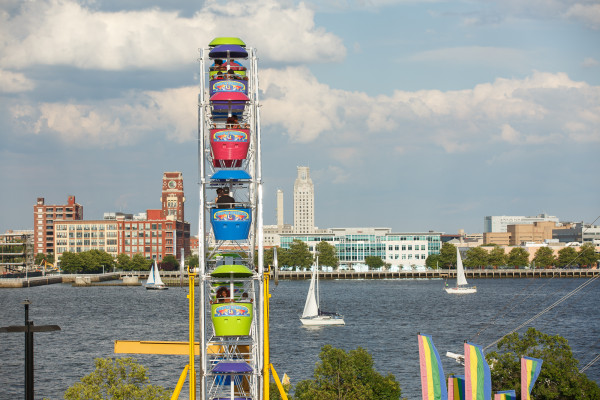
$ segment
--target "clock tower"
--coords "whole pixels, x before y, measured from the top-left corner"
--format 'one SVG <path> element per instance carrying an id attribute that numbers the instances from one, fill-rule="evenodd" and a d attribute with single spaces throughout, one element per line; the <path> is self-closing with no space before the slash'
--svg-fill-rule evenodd
<path id="1" fill-rule="evenodd" d="M 162 208 L 165 218 L 180 221 L 184 221 L 184 204 L 185 200 L 183 186 L 183 178 L 181 172 L 164 172 L 162 180 L 162 189 L 161 202 Z"/>

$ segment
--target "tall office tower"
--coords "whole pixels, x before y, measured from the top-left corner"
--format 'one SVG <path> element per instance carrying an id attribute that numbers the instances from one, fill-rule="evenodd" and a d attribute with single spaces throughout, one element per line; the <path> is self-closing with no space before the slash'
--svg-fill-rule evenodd
<path id="1" fill-rule="evenodd" d="M 83 206 L 75 202 L 75 196 L 68 196 L 68 203 L 63 205 L 45 205 L 45 199 L 42 197 L 37 198 L 37 203 L 34 207 L 34 254 L 43 253 L 54 253 L 54 227 L 56 222 L 62 220 L 83 220 Z"/>
<path id="2" fill-rule="evenodd" d="M 314 186 L 309 174 L 309 167 L 297 167 L 298 175 L 294 184 L 294 232 L 299 233 L 310 233 L 314 232 Z"/>
<path id="3" fill-rule="evenodd" d="M 184 221 L 184 204 L 185 200 L 183 186 L 182 172 L 163 172 L 161 202 L 165 218 L 169 219 L 173 219 L 177 221 Z"/>
<path id="4" fill-rule="evenodd" d="M 277 216 L 277 226 L 281 228 L 284 224 L 284 219 L 283 192 L 282 190 L 278 189 L 277 192 L 277 206 L 276 210 Z"/>

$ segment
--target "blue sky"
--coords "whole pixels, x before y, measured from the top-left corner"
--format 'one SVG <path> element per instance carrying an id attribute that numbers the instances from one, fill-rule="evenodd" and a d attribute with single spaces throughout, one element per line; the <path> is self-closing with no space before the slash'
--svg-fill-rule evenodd
<path id="1" fill-rule="evenodd" d="M 217 36 L 237 36 L 258 50 L 262 109 L 265 224 L 275 223 L 275 190 L 284 190 L 286 223 L 292 223 L 292 192 L 297 166 L 309 165 L 316 192 L 316 224 L 320 227 L 388 226 L 396 232 L 435 230 L 481 232 L 485 215 L 534 215 L 545 212 L 565 220 L 593 222 L 600 213 L 600 2 L 571 0 L 405 1 L 385 0 L 303 2 L 267 0 L 214 1 L 128 0 L 4 0 L 0 6 L 0 161 L 2 185 L 0 229 L 32 229 L 32 207 L 37 197 L 45 197 L 47 204 L 63 204 L 71 193 L 83 207 L 85 219 L 99 219 L 105 211 L 141 212 L 159 207 L 162 171 L 183 171 L 186 194 L 186 217 L 196 235 L 198 219 L 196 101 L 198 90 L 198 50 Z"/>

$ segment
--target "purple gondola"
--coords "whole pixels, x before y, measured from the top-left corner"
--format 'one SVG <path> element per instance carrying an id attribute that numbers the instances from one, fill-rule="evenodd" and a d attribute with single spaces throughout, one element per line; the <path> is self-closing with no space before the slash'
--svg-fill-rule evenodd
<path id="1" fill-rule="evenodd" d="M 246 105 L 250 99 L 246 94 L 239 92 L 218 92 L 210 97 L 213 115 L 221 115 L 234 114 L 238 115 L 243 113 Z"/>

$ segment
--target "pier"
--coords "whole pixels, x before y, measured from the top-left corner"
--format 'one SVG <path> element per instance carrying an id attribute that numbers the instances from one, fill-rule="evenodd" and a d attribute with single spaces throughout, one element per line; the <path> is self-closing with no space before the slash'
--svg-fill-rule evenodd
<path id="1" fill-rule="evenodd" d="M 587 278 L 596 276 L 600 274 L 600 270 L 596 269 L 469 269 L 465 271 L 466 278 L 473 279 L 527 278 Z M 319 271 L 319 279 L 447 279 L 451 279 L 456 278 L 456 270 L 438 269 L 437 270 L 389 271 L 385 270 L 381 271 L 372 270 L 368 271 L 339 270 L 330 272 L 324 271 Z M 280 271 L 278 277 L 280 280 L 306 280 L 310 279 L 311 271 Z"/>
<path id="2" fill-rule="evenodd" d="M 92 286 L 108 285 L 129 286 L 124 284 L 103 284 L 102 282 L 122 279 L 128 276 L 137 277 L 141 280 L 147 279 L 149 271 L 124 271 L 101 274 L 73 274 L 51 275 L 29 278 L 16 278 L 0 279 L 0 288 L 19 288 L 61 283 L 75 283 L 77 278 L 83 276 L 90 280 Z M 596 269 L 469 269 L 464 272 L 469 279 L 534 278 L 590 278 L 600 275 L 600 270 Z M 319 272 L 319 279 L 349 279 L 362 280 L 375 279 L 456 279 L 456 270 L 437 269 L 437 270 L 389 271 L 385 270 L 377 271 L 373 270 L 367 271 L 341 270 Z M 310 280 L 311 271 L 279 271 L 278 280 Z M 167 286 L 180 286 L 180 278 L 179 271 L 161 271 L 162 279 Z M 185 273 L 183 279 L 188 279 Z"/>

